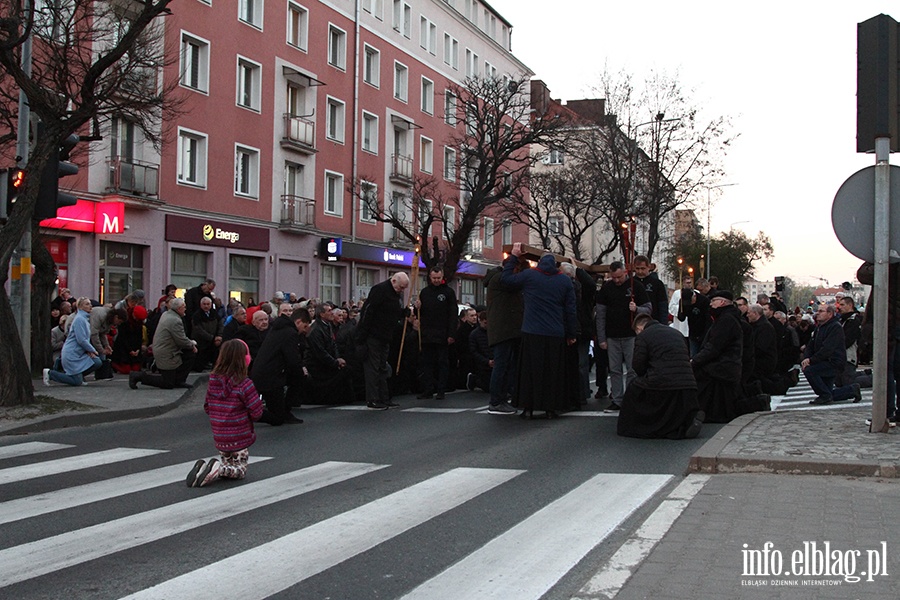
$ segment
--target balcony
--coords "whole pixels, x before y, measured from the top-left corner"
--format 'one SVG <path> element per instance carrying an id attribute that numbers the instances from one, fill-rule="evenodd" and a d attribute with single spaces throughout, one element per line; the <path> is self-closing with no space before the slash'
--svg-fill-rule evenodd
<path id="1" fill-rule="evenodd" d="M 285 231 L 294 231 L 306 233 L 315 228 L 315 200 L 295 195 L 284 195 L 281 197 L 282 203 L 282 211 L 279 229 Z"/>
<path id="2" fill-rule="evenodd" d="M 412 157 L 393 153 L 392 157 L 390 178 L 391 182 L 406 185 L 411 185 L 413 181 L 413 162 Z"/>
<path id="3" fill-rule="evenodd" d="M 315 145 L 315 123 L 306 118 L 286 113 L 284 116 L 284 135 L 280 142 L 282 147 L 288 149 L 292 149 L 305 154 L 313 154 L 317 152 Z"/>
<path id="4" fill-rule="evenodd" d="M 107 192 L 145 197 L 151 199 L 157 199 L 159 192 L 158 186 L 159 182 L 159 165 L 121 157 L 107 159 L 109 178 Z"/>

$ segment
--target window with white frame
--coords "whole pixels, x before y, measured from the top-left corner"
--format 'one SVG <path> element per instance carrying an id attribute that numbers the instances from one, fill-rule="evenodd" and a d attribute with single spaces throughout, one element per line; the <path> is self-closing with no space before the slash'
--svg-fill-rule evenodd
<path id="1" fill-rule="evenodd" d="M 324 205 L 324 213 L 331 215 L 342 216 L 343 208 L 343 176 L 337 172 L 326 171 L 325 178 Z"/>
<path id="2" fill-rule="evenodd" d="M 564 152 L 561 148 L 557 147 L 552 147 L 549 151 L 545 157 L 546 159 L 545 163 L 555 165 L 563 165 L 565 162 L 565 156 Z"/>
<path id="3" fill-rule="evenodd" d="M 338 305 L 343 297 L 342 290 L 342 279 L 345 268 L 334 264 L 322 264 L 320 272 L 320 279 L 319 294 L 323 301 L 331 302 Z"/>
<path id="4" fill-rule="evenodd" d="M 287 43 L 301 50 L 306 51 L 308 47 L 308 35 L 309 11 L 301 5 L 294 2 L 288 2 Z"/>
<path id="5" fill-rule="evenodd" d="M 459 42 L 449 34 L 445 32 L 444 37 L 444 63 L 456 70 L 458 69 Z"/>
<path id="6" fill-rule="evenodd" d="M 375 154 L 378 154 L 378 136 L 379 132 L 378 117 L 374 114 L 363 111 L 362 138 L 362 150 Z"/>
<path id="7" fill-rule="evenodd" d="M 473 78 L 478 76 L 478 72 L 479 58 L 477 54 L 470 49 L 466 49 L 466 76 Z"/>
<path id="8" fill-rule="evenodd" d="M 401 63 L 395 61 L 394 66 L 394 97 L 399 100 L 406 102 L 408 98 L 408 68 Z"/>
<path id="9" fill-rule="evenodd" d="M 263 0 L 238 0 L 239 20 L 261 30 L 263 19 Z"/>
<path id="10" fill-rule="evenodd" d="M 562 234 L 562 219 L 558 216 L 551 216 L 548 220 L 548 232 L 550 235 L 557 236 Z"/>
<path id="11" fill-rule="evenodd" d="M 429 174 L 433 172 L 433 140 L 424 136 L 420 136 L 420 170 Z"/>
<path id="12" fill-rule="evenodd" d="M 425 114 L 433 115 L 434 111 L 434 82 L 423 76 L 421 80 L 421 109 Z"/>
<path id="13" fill-rule="evenodd" d="M 486 217 L 484 219 L 484 247 L 489 248 L 494 248 L 494 231 L 495 227 L 494 223 L 494 219 Z"/>
<path id="14" fill-rule="evenodd" d="M 498 72 L 496 68 L 492 64 L 485 60 L 484 67 L 484 78 L 497 78 Z"/>
<path id="15" fill-rule="evenodd" d="M 259 112 L 261 103 L 261 65 L 238 55 L 237 64 L 237 94 L 236 103 L 240 106 L 254 110 Z"/>
<path id="16" fill-rule="evenodd" d="M 330 24 L 328 35 L 328 60 L 329 64 L 342 70 L 346 70 L 346 32 L 333 24 Z"/>
<path id="17" fill-rule="evenodd" d="M 442 217 L 444 224 L 444 229 L 445 233 L 448 237 L 452 235 L 456 228 L 455 217 L 455 208 L 451 206 L 444 206 L 442 213 Z"/>
<path id="18" fill-rule="evenodd" d="M 444 119 L 446 124 L 456 127 L 457 121 L 457 96 L 450 90 L 445 91 L 444 104 Z"/>
<path id="19" fill-rule="evenodd" d="M 431 217 L 433 213 L 433 203 L 431 200 L 423 199 L 419 201 L 417 206 L 418 210 L 417 218 L 420 227 L 426 223 Z"/>
<path id="20" fill-rule="evenodd" d="M 477 0 L 464 0 L 466 9 L 465 11 L 465 15 L 473 24 L 478 25 L 479 5 Z"/>
<path id="21" fill-rule="evenodd" d="M 362 7 L 364 11 L 369 13 L 379 20 L 383 20 L 383 0 L 362 0 Z"/>
<path id="22" fill-rule="evenodd" d="M 380 86 L 380 52 L 375 48 L 366 44 L 364 48 L 364 81 L 376 88 Z"/>
<path id="23" fill-rule="evenodd" d="M 240 145 L 236 145 L 235 150 L 235 180 L 234 191 L 235 195 L 252 198 L 258 198 L 259 182 L 259 153 L 258 149 Z"/>
<path id="24" fill-rule="evenodd" d="M 344 142 L 345 121 L 345 103 L 332 97 L 328 97 L 326 105 L 326 137 L 331 140 L 342 143 Z"/>
<path id="25" fill-rule="evenodd" d="M 401 0 L 393 0 L 393 29 L 408 38 L 411 36 L 411 6 Z"/>
<path id="26" fill-rule="evenodd" d="M 424 16 L 420 16 L 420 47 L 426 50 L 432 55 L 436 55 L 436 40 L 437 36 L 436 25 Z"/>
<path id="27" fill-rule="evenodd" d="M 501 227 L 501 234 L 502 244 L 507 245 L 512 244 L 512 223 L 508 220 L 504 220 Z"/>
<path id="28" fill-rule="evenodd" d="M 209 42 L 182 31 L 181 44 L 181 85 L 202 92 L 208 92 L 209 72 L 209 59 L 210 49 Z"/>
<path id="29" fill-rule="evenodd" d="M 206 134 L 181 128 L 178 129 L 178 150 L 177 183 L 205 187 L 207 178 L 207 159 L 208 139 Z"/>
<path id="30" fill-rule="evenodd" d="M 444 168 L 443 173 L 446 180 L 455 182 L 457 177 L 457 154 L 455 149 L 444 146 Z"/>
<path id="31" fill-rule="evenodd" d="M 376 184 L 366 181 L 362 181 L 360 187 L 360 220 L 366 222 L 375 222 L 373 208 L 377 209 L 378 201 L 378 189 Z"/>

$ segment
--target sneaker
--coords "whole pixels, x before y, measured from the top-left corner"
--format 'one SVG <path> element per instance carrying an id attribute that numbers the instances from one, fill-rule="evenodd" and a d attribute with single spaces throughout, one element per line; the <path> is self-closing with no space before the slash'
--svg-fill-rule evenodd
<path id="1" fill-rule="evenodd" d="M 141 379 L 141 373 L 138 371 L 134 371 L 129 374 L 129 379 L 128 384 L 131 389 L 137 389 L 139 380 Z"/>
<path id="2" fill-rule="evenodd" d="M 466 386 L 469 391 L 474 391 L 476 386 L 475 377 L 474 373 L 468 373 L 466 381 Z"/>
<path id="3" fill-rule="evenodd" d="M 505 402 L 497 405 L 490 405 L 488 409 L 488 414 L 511 415 L 515 415 L 517 412 L 517 410 L 509 404 Z"/>
<path id="4" fill-rule="evenodd" d="M 396 409 L 400 408 L 400 405 L 390 400 L 388 400 L 383 402 L 383 403 L 387 408 L 392 409 Z"/>
<path id="5" fill-rule="evenodd" d="M 388 410 L 389 406 L 381 402 L 376 401 L 367 403 L 367 408 L 373 410 Z"/>
<path id="6" fill-rule="evenodd" d="M 50 386 L 50 380 L 49 375 L 50 369 L 45 367 L 42 371 L 42 376 L 43 384 L 46 386 Z"/>
<path id="7" fill-rule="evenodd" d="M 187 487 L 194 487 L 194 485 L 197 480 L 198 474 L 202 468 L 206 460 L 201 459 L 197 461 L 189 472 L 186 478 L 186 483 Z"/>
<path id="8" fill-rule="evenodd" d="M 605 408 L 604 411 L 606 413 L 616 413 L 620 411 L 620 405 L 615 402 L 612 402 L 609 407 Z"/>
<path id="9" fill-rule="evenodd" d="M 852 384 L 853 392 L 853 403 L 857 403 L 861 402 L 862 396 L 861 392 L 861 388 L 859 384 Z"/>
<path id="10" fill-rule="evenodd" d="M 211 459 L 198 474 L 194 487 L 203 487 L 213 482 L 219 478 L 220 464 L 217 459 Z"/>

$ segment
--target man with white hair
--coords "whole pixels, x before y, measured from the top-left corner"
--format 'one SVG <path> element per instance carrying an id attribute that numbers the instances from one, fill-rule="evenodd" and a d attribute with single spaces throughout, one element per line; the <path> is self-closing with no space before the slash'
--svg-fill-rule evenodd
<path id="1" fill-rule="evenodd" d="M 367 407 L 373 410 L 385 410 L 389 408 L 398 408 L 399 405 L 391 401 L 388 385 L 390 370 L 388 359 L 390 345 L 394 332 L 404 315 L 405 309 L 403 292 L 410 285 L 409 276 L 402 272 L 396 272 L 391 278 L 372 287 L 362 310 L 357 328 L 358 339 L 365 357 L 364 367 Z"/>

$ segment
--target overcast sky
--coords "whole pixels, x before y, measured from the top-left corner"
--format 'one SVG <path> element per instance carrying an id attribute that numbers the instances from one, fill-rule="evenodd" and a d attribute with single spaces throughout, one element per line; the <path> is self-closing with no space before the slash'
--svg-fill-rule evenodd
<path id="1" fill-rule="evenodd" d="M 776 253 L 773 260 L 757 265 L 757 277 L 764 280 L 781 274 L 803 283 L 818 285 L 821 277 L 834 285 L 852 279 L 861 261 L 846 251 L 836 238 L 831 222 L 831 207 L 838 188 L 855 171 L 874 164 L 874 156 L 856 154 L 856 24 L 884 12 L 900 20 L 900 4 L 862 0 L 851 3 L 822 3 L 791 1 L 745 3 L 694 1 L 611 2 L 604 0 L 558 0 L 550 3 L 533 0 L 488 0 L 513 26 L 513 52 L 549 86 L 553 97 L 564 100 L 592 97 L 590 90 L 606 63 L 613 72 L 627 67 L 639 80 L 652 69 L 678 74 L 707 116 L 728 115 L 740 136 L 724 162 L 728 174 L 722 182 L 738 184 L 720 189 L 711 210 L 711 230 L 714 235 L 733 226 L 754 238 L 760 230 L 770 236 Z M 696 215 L 706 225 L 706 198 L 704 192 Z"/>

